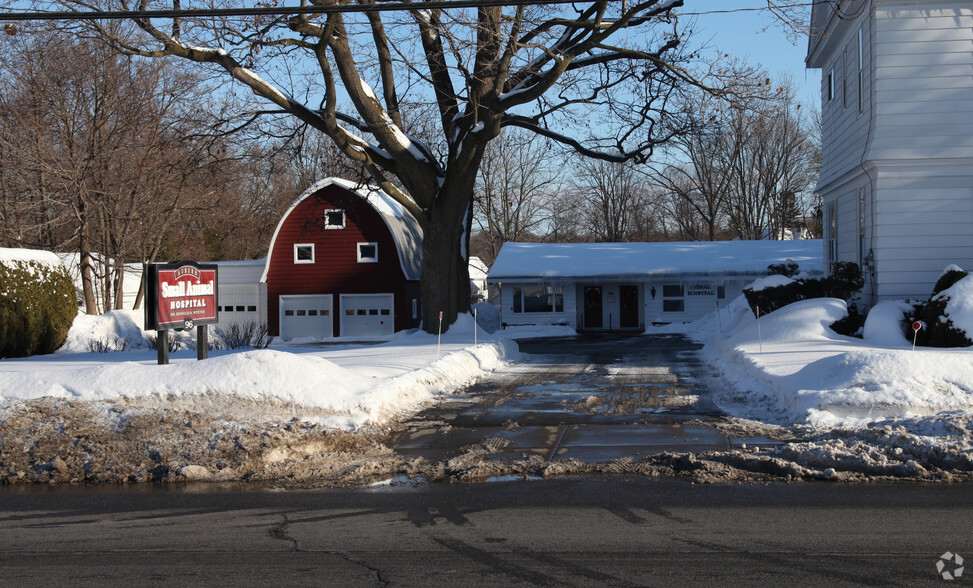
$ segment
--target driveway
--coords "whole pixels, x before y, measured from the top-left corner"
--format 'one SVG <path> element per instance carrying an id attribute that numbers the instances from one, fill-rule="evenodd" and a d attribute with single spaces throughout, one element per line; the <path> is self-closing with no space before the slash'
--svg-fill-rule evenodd
<path id="1" fill-rule="evenodd" d="M 519 344 L 525 360 L 509 366 L 460 394 L 448 398 L 416 416 L 391 441 L 397 454 L 444 461 L 478 446 L 494 460 L 541 459 L 547 462 L 574 460 L 590 463 L 602 463 L 669 452 L 686 453 L 729 449 L 752 440 L 728 437 L 709 425 L 724 415 L 711 400 L 697 353 L 700 346 L 676 334 L 626 337 L 588 337 L 523 340 Z"/>

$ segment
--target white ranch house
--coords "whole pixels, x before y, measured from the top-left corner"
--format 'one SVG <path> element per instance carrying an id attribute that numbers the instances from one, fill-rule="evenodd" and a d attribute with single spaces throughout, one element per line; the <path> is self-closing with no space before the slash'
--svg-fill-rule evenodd
<path id="1" fill-rule="evenodd" d="M 506 325 L 563 324 L 581 331 L 643 331 L 649 324 L 693 321 L 742 294 L 743 287 L 768 274 L 768 265 L 793 261 L 810 276 L 823 276 L 822 240 L 756 241 L 567 244 L 559 243 L 505 243 L 488 274 L 487 283 L 500 289 L 501 320 Z"/>
<path id="2" fill-rule="evenodd" d="M 973 4 L 968 0 L 840 0 L 814 3 L 806 67 L 822 70 L 822 167 L 817 192 L 824 198 L 824 249 L 827 262 L 852 261 L 862 265 L 866 279 L 864 302 L 874 303 L 884 299 L 928 297 L 937 278 L 949 263 L 973 270 Z"/>

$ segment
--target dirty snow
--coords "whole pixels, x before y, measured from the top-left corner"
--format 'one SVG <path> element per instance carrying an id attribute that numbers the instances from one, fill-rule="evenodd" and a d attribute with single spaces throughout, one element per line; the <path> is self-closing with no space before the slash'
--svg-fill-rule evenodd
<path id="1" fill-rule="evenodd" d="M 973 366 L 969 349 L 915 349 L 898 324 L 910 307 L 902 302 L 882 302 L 869 313 L 862 340 L 838 335 L 828 326 L 848 313 L 844 301 L 833 299 L 805 300 L 755 320 L 742 296 L 692 324 L 649 328 L 649 332 L 680 332 L 706 344 L 701 352 L 717 404 L 730 416 L 713 424 L 727 435 L 768 440 L 726 453 L 671 454 L 599 464 L 572 462 L 504 463 L 483 458 L 500 450 L 493 447 L 472 448 L 469 459 L 435 465 L 395 455 L 384 440 L 395 424 L 444 394 L 455 392 L 519 355 L 512 337 L 574 335 L 570 329 L 525 327 L 491 333 L 474 329 L 473 318 L 465 315 L 442 339 L 423 333 L 401 333 L 376 346 L 348 340 L 291 344 L 276 342 L 267 350 L 213 350 L 209 359 L 198 363 L 192 348 L 174 351 L 170 366 L 156 366 L 155 352 L 145 347 L 140 313 L 116 311 L 97 317 L 79 316 L 63 349 L 52 355 L 0 361 L 0 482 L 96 482 L 274 480 L 292 484 L 366 484 L 397 476 L 461 479 L 511 475 L 542 476 L 588 473 L 686 474 L 700 481 L 787 479 L 862 480 L 888 478 L 947 480 L 968 477 L 973 470 Z M 949 289 L 954 323 L 970 320 L 971 277 Z M 477 306 L 481 323 L 497 326 L 488 306 Z M 584 402 L 577 410 L 600 410 L 596 403 Z"/>

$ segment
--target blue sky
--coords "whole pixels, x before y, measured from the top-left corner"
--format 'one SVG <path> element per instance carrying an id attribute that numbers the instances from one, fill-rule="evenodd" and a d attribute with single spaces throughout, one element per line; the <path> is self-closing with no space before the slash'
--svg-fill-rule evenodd
<path id="1" fill-rule="evenodd" d="M 703 43 L 754 64 L 760 64 L 772 74 L 787 74 L 792 78 L 799 101 L 817 109 L 820 105 L 820 70 L 805 70 L 804 61 L 808 41 L 803 37 L 794 42 L 790 41 L 781 26 L 775 24 L 775 18 L 766 10 L 727 13 L 718 11 L 766 7 L 766 0 L 686 0 L 682 13 L 702 13 L 697 18 L 696 34 L 693 43 L 698 44 Z"/>

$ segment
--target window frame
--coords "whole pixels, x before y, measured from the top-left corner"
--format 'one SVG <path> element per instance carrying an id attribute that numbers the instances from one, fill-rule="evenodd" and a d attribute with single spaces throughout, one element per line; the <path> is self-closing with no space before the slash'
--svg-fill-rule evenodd
<path id="1" fill-rule="evenodd" d="M 358 263 L 378 263 L 379 259 L 378 244 L 377 242 L 359 242 L 356 247 L 357 259 Z M 362 249 L 364 247 L 374 247 L 374 256 L 364 256 Z"/>
<path id="2" fill-rule="evenodd" d="M 316 248 L 314 243 L 293 243 L 293 264 L 314 264 L 316 261 Z M 301 259 L 298 252 L 303 248 L 309 248 L 310 252 L 310 259 Z"/>
<path id="3" fill-rule="evenodd" d="M 564 290 L 563 286 L 540 285 L 522 285 L 513 288 L 513 298 L 512 311 L 516 314 L 541 314 L 545 313 L 558 314 L 564 312 Z M 527 303 L 528 297 L 538 290 L 547 300 L 549 304 L 544 309 L 533 308 L 529 308 Z M 528 294 L 529 289 L 532 293 Z"/>
<path id="4" fill-rule="evenodd" d="M 344 209 L 325 209 L 323 214 L 324 218 L 324 226 L 325 230 L 342 230 L 346 228 L 346 213 Z M 339 212 L 341 215 L 341 226 L 329 223 L 328 214 L 334 214 Z"/>

